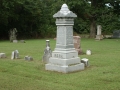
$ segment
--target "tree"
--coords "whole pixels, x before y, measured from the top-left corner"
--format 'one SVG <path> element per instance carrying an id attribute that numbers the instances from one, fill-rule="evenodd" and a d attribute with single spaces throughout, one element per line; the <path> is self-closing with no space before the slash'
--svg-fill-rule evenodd
<path id="1" fill-rule="evenodd" d="M 116 14 L 115 16 L 112 12 L 112 10 L 117 13 L 119 11 L 118 6 L 120 6 L 119 1 L 120 0 L 81 0 L 83 1 L 77 0 L 64 0 L 70 7 L 70 9 L 78 15 L 77 20 L 78 28 L 80 24 L 81 24 L 81 28 L 85 27 L 84 26 L 85 23 L 87 27 L 87 24 L 91 25 L 90 26 L 90 37 L 93 38 L 95 37 L 96 33 L 96 26 L 97 24 L 101 24 L 101 18 L 108 16 L 109 16 L 106 21 L 104 19 L 104 22 L 111 24 L 110 23 L 109 21 L 114 20 L 115 23 L 116 21 L 116 17 L 117 19 Z M 106 8 L 109 7 L 105 5 L 109 3 L 113 6 L 115 7 L 113 8 L 108 8 L 110 9 Z M 114 15 L 114 17 L 111 17 L 111 15 Z M 86 28 L 84 28 L 86 32 L 87 31 Z M 105 26 L 102 23 L 103 27 Z M 82 22 L 80 23 L 79 21 L 82 21 Z M 83 22 L 83 19 L 85 21 Z M 82 23 L 84 23 L 83 26 Z M 110 28 L 110 25 L 109 26 Z"/>

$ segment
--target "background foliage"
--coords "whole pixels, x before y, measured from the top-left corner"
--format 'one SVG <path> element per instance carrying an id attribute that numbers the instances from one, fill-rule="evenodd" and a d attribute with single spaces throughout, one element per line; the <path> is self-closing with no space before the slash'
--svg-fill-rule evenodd
<path id="1" fill-rule="evenodd" d="M 110 34 L 116 29 L 120 29 L 120 1 L 118 0 L 8 0 L 0 0 L 0 39 L 8 39 L 9 37 L 9 30 L 13 28 L 17 28 L 18 31 L 17 36 L 19 38 L 38 38 L 51 37 L 55 37 L 56 31 L 55 19 L 53 17 L 54 14 L 59 10 L 63 3 L 66 3 L 69 7 L 70 10 L 77 14 L 78 17 L 75 20 L 74 31 L 80 34 L 86 34 L 90 33 L 90 37 L 94 37 L 96 32 L 96 27 L 98 24 L 102 25 L 103 34 Z"/>

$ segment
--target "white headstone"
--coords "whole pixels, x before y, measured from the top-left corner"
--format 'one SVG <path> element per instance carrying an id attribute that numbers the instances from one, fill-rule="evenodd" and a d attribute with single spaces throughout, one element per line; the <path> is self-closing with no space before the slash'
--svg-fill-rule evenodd
<path id="1" fill-rule="evenodd" d="M 97 25 L 97 35 L 101 35 L 101 29 L 102 29 L 101 25 Z"/>
<path id="2" fill-rule="evenodd" d="M 19 54 L 18 50 L 14 50 L 16 51 L 12 51 L 11 59 L 19 59 Z"/>
<path id="3" fill-rule="evenodd" d="M 103 35 L 101 35 L 102 30 L 102 26 L 101 25 L 97 25 L 97 34 L 95 39 L 99 40 L 103 39 Z"/>
<path id="4" fill-rule="evenodd" d="M 12 51 L 11 58 L 12 60 L 15 59 L 15 55 L 14 51 Z"/>
<path id="5" fill-rule="evenodd" d="M 86 55 L 91 55 L 91 50 L 86 50 Z"/>

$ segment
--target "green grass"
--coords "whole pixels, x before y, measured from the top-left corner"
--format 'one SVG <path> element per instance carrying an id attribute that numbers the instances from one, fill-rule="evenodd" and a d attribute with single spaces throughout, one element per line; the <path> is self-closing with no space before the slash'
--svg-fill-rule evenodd
<path id="1" fill-rule="evenodd" d="M 82 58 L 87 58 L 89 59 L 90 67 L 89 67 L 82 71 L 65 74 L 56 72 L 48 71 L 45 70 L 45 66 L 42 62 L 42 58 L 45 47 L 45 39 L 37 39 L 35 40 L 26 40 L 26 43 L 11 43 L 8 41 L 0 41 L 0 53 L 2 52 L 6 53 L 7 57 L 8 58 L 2 59 L 0 59 L 0 90 L 120 90 L 120 39 L 106 39 L 99 41 L 97 41 L 93 39 L 81 39 L 81 47 L 84 53 L 88 49 L 92 50 L 92 55 L 88 56 L 84 54 L 83 55 L 79 55 L 81 59 Z M 12 51 L 16 50 L 18 50 L 20 55 L 20 59 L 10 60 Z M 33 61 L 25 61 L 23 57 L 27 55 L 31 55 L 34 59 Z M 54 50 L 56 41 L 52 39 L 50 39 L 50 45 L 52 50 Z"/>

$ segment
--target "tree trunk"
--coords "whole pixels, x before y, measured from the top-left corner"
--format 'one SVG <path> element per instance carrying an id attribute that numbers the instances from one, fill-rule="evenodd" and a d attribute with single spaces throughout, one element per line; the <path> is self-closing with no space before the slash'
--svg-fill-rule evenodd
<path id="1" fill-rule="evenodd" d="M 90 29 L 90 38 L 95 38 L 96 32 L 96 23 L 94 19 L 94 17 L 91 22 Z"/>

